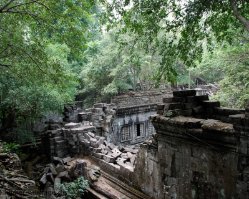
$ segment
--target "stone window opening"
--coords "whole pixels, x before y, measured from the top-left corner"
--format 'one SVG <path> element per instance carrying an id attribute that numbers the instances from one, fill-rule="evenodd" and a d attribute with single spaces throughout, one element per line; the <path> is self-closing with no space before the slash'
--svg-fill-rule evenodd
<path id="1" fill-rule="evenodd" d="M 140 130 L 140 124 L 137 124 L 136 126 L 137 130 L 136 128 L 137 136 L 137 137 L 141 136 L 141 131 L 140 133 L 141 128 Z"/>
<path id="2" fill-rule="evenodd" d="M 121 142 L 130 140 L 131 139 L 131 135 L 129 126 L 123 126 L 121 129 Z"/>
<path id="3" fill-rule="evenodd" d="M 137 123 L 135 126 L 135 131 L 136 135 L 135 133 L 136 137 L 141 137 L 143 134 L 144 128 L 144 124 L 140 123 Z"/>

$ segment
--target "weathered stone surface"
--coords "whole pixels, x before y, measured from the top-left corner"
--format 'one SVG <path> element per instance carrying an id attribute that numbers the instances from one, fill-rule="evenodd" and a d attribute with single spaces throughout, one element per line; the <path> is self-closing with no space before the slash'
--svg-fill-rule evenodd
<path id="1" fill-rule="evenodd" d="M 121 154 L 121 153 L 117 148 L 113 148 L 115 149 L 112 149 L 112 153 L 111 156 L 115 158 L 119 157 Z"/>
<path id="2" fill-rule="evenodd" d="M 54 183 L 54 177 L 52 173 L 47 173 L 46 176 L 47 180 L 51 182 L 52 183 Z"/>
<path id="3" fill-rule="evenodd" d="M 94 131 L 95 129 L 95 127 L 90 125 L 85 125 L 80 127 L 74 128 L 73 129 L 72 127 L 71 132 L 76 134 L 79 133 L 77 134 L 81 133 L 84 134 L 82 133 L 89 131 Z"/>
<path id="4" fill-rule="evenodd" d="M 100 137 L 97 142 L 98 147 L 99 146 L 103 144 L 105 140 L 105 138 L 104 137 Z"/>
<path id="5" fill-rule="evenodd" d="M 82 144 L 87 147 L 91 146 L 90 145 L 90 141 L 87 140 L 87 139 L 83 139 L 85 140 L 81 141 L 81 145 Z"/>
<path id="6" fill-rule="evenodd" d="M 77 159 L 77 160 L 73 169 L 74 177 L 78 178 L 80 176 L 86 176 L 87 174 L 87 163 L 86 161 L 81 159 Z"/>
<path id="7" fill-rule="evenodd" d="M 207 108 L 211 108 L 220 107 L 220 102 L 216 101 L 203 101 L 202 103 L 203 107 Z"/>
<path id="8" fill-rule="evenodd" d="M 209 100 L 209 96 L 207 95 L 198 95 L 200 96 L 196 96 L 196 98 L 198 101 L 199 102 Z"/>
<path id="9" fill-rule="evenodd" d="M 130 147 L 125 147 L 124 151 L 127 152 L 129 152 L 135 154 L 138 152 L 138 149 L 134 149 Z"/>
<path id="10" fill-rule="evenodd" d="M 232 124 L 220 122 L 220 121 L 210 119 L 208 120 L 203 120 L 202 123 L 202 127 L 201 125 L 202 129 L 203 129 L 211 131 L 218 131 L 230 133 L 235 133 L 235 131 Z"/>
<path id="11" fill-rule="evenodd" d="M 95 136 L 95 134 L 89 131 L 88 134 L 90 137 L 94 138 Z"/>
<path id="12" fill-rule="evenodd" d="M 102 149 L 100 148 L 94 148 L 93 151 L 95 153 L 100 153 Z"/>
<path id="13" fill-rule="evenodd" d="M 58 164 L 55 169 L 56 169 L 56 172 L 59 173 L 63 172 L 65 170 L 65 166 L 61 164 Z"/>
<path id="14" fill-rule="evenodd" d="M 117 160 L 116 161 L 118 165 L 124 165 L 125 163 L 124 162 L 128 159 L 122 158 L 117 158 Z"/>
<path id="15" fill-rule="evenodd" d="M 72 161 L 72 158 L 70 157 L 65 157 L 67 158 L 63 158 L 63 163 L 66 164 L 71 161 Z"/>
<path id="16" fill-rule="evenodd" d="M 58 157 L 54 157 L 52 158 L 55 165 L 56 164 L 63 164 L 63 162 L 62 158 Z"/>
<path id="17" fill-rule="evenodd" d="M 70 180 L 70 175 L 69 177 L 68 171 L 62 171 L 64 172 L 60 172 L 56 177 L 61 178 L 61 179 L 66 181 L 69 180 Z"/>
<path id="18" fill-rule="evenodd" d="M 226 116 L 240 114 L 244 114 L 245 112 L 245 110 L 241 109 L 235 109 L 222 107 L 218 107 L 216 108 L 215 109 L 215 114 Z"/>
<path id="19" fill-rule="evenodd" d="M 108 148 L 112 150 L 117 147 L 112 143 L 108 143 L 107 146 L 110 147 Z"/>
<path id="20" fill-rule="evenodd" d="M 114 163 L 115 159 L 114 157 L 107 155 L 103 155 L 104 162 L 105 161 L 109 163 Z"/>
<path id="21" fill-rule="evenodd" d="M 98 140 L 94 138 L 90 138 L 91 147 L 93 143 L 94 145 L 97 141 Z"/>
<path id="22" fill-rule="evenodd" d="M 49 164 L 48 166 L 50 171 L 53 175 L 57 175 L 57 172 L 54 165 L 53 164 Z"/>
<path id="23" fill-rule="evenodd" d="M 183 90 L 179 91 L 173 91 L 173 96 L 176 97 L 180 97 L 195 96 L 196 94 L 196 90 Z"/>
<path id="24" fill-rule="evenodd" d="M 134 166 L 136 158 L 135 154 L 134 156 L 131 156 L 130 159 L 131 165 Z"/>
<path id="25" fill-rule="evenodd" d="M 56 177 L 54 183 L 54 190 L 57 195 L 60 191 L 59 187 L 61 184 L 61 178 Z"/>
<path id="26" fill-rule="evenodd" d="M 93 153 L 93 155 L 97 158 L 102 159 L 104 154 L 100 153 Z"/>
<path id="27" fill-rule="evenodd" d="M 90 140 L 92 137 L 87 133 L 85 133 L 84 136 L 86 139 L 90 141 Z"/>
<path id="28" fill-rule="evenodd" d="M 173 98 L 171 96 L 170 98 L 166 97 L 168 98 L 163 98 L 163 103 L 172 103 L 173 102 Z"/>
<path id="29" fill-rule="evenodd" d="M 66 129 L 77 128 L 81 126 L 81 123 L 77 123 L 71 122 L 64 125 L 64 126 Z"/>
<path id="30" fill-rule="evenodd" d="M 165 105 L 163 104 L 157 104 L 157 110 L 164 110 Z"/>
<path id="31" fill-rule="evenodd" d="M 89 177 L 89 181 L 92 182 L 93 182 L 97 181 L 101 174 L 100 169 L 99 167 L 92 165 L 91 166 L 88 172 Z"/>
<path id="32" fill-rule="evenodd" d="M 164 111 L 167 110 L 181 109 L 184 108 L 183 104 L 179 103 L 171 103 L 169 104 L 165 104 L 164 109 Z"/>
<path id="33" fill-rule="evenodd" d="M 43 174 L 40 180 L 40 181 L 44 186 L 47 182 L 47 178 L 46 174 L 47 173 Z"/>
<path id="34" fill-rule="evenodd" d="M 202 124 L 203 119 L 191 118 L 193 117 L 176 116 L 178 117 L 174 117 L 167 120 L 163 120 L 166 121 L 169 123 L 169 124 L 183 126 L 185 128 L 200 128 Z M 162 119 L 164 119 L 163 117 Z"/>
<path id="35" fill-rule="evenodd" d="M 201 114 L 204 112 L 204 108 L 201 106 L 197 106 L 192 109 L 194 114 L 198 114 L 196 115 Z"/>
<path id="36" fill-rule="evenodd" d="M 94 104 L 94 108 L 102 108 L 106 106 L 106 104 L 104 103 L 96 103 L 98 104 Z"/>
<path id="37" fill-rule="evenodd" d="M 134 167 L 130 166 L 132 165 L 125 164 L 121 164 L 120 167 L 120 171 L 123 173 L 133 172 L 134 171 Z"/>

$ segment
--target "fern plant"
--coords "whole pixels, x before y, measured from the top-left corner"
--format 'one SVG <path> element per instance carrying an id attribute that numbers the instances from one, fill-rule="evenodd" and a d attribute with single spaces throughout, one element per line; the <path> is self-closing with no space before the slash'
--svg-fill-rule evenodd
<path id="1" fill-rule="evenodd" d="M 59 187 L 60 191 L 69 199 L 73 199 L 79 197 L 81 197 L 86 191 L 89 186 L 88 180 L 81 176 L 74 181 L 73 182 L 60 184 Z"/>

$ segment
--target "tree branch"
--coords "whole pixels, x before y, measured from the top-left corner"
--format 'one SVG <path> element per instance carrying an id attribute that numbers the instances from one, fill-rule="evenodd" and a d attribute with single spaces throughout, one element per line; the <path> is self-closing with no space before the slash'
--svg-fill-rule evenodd
<path id="1" fill-rule="evenodd" d="M 7 68 L 11 66 L 12 65 L 4 64 L 0 63 L 0 66 L 7 67 Z"/>
<path id="2" fill-rule="evenodd" d="M 4 53 L 6 50 L 7 52 L 7 50 L 10 46 L 11 45 L 7 45 L 7 47 L 3 49 L 0 53 L 0 55 Z"/>
<path id="3" fill-rule="evenodd" d="M 36 20 L 44 20 L 37 15 L 26 11 L 21 11 L 15 10 L 17 11 L 13 10 L 5 10 L 1 12 L 4 13 L 12 13 L 17 14 L 28 15 L 35 19 Z"/>
<path id="4" fill-rule="evenodd" d="M 13 2 L 16 0 L 10 0 L 9 2 L 4 5 L 0 8 L 0 12 L 1 12 L 6 8 Z"/>
<path id="5" fill-rule="evenodd" d="M 28 52 L 27 53 L 25 49 L 21 48 L 20 49 L 22 50 L 23 54 L 27 55 L 29 59 L 33 62 L 42 73 L 47 74 L 43 69 L 40 68 L 42 67 L 40 67 L 38 62 L 40 61 L 37 62 L 32 56 L 32 54 L 31 56 Z"/>
<path id="6" fill-rule="evenodd" d="M 243 24 L 247 32 L 249 32 L 249 20 L 248 20 L 244 17 L 242 16 L 238 9 L 237 5 L 236 0 L 230 0 L 230 4 L 232 8 L 234 16 Z"/>
<path id="7" fill-rule="evenodd" d="M 36 3 L 36 2 L 40 0 L 33 0 L 31 1 L 26 3 L 22 3 L 11 6 L 13 7 L 9 7 L 8 6 L 7 11 L 10 10 L 15 9 L 13 8 L 19 7 L 25 5 Z"/>

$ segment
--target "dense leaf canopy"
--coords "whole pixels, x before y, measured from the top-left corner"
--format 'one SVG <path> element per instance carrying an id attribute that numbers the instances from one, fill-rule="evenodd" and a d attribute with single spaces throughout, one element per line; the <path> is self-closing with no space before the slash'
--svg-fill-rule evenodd
<path id="1" fill-rule="evenodd" d="M 78 78 L 74 72 L 75 66 L 79 67 L 81 56 L 86 48 L 86 42 L 91 36 L 92 25 L 94 20 L 95 2 L 90 0 L 65 0 L 61 1 L 53 0 L 2 0 L 0 4 L 0 92 L 1 98 L 0 105 L 1 129 L 6 130 L 12 128 L 16 125 L 23 124 L 30 120 L 34 120 L 49 111 L 60 110 L 66 102 L 71 101 L 75 95 Z"/>
<path id="2" fill-rule="evenodd" d="M 249 15 L 249 2 L 243 0 L 239 1 L 233 0 L 212 0 L 208 1 L 204 0 L 188 0 L 184 1 L 168 0 L 146 0 L 142 1 L 138 0 L 127 0 L 123 1 L 115 0 L 111 3 L 105 2 L 110 14 L 109 18 L 112 25 L 114 22 L 123 24 L 124 31 L 128 30 L 136 32 L 140 40 L 143 40 L 145 45 L 149 48 L 151 43 L 157 41 L 160 53 L 163 57 L 161 64 L 161 69 L 156 76 L 160 79 L 163 78 L 167 79 L 172 71 L 174 75 L 174 68 L 175 62 L 181 60 L 187 67 L 195 65 L 195 61 L 202 59 L 203 45 L 209 49 L 214 47 L 213 41 L 226 41 L 231 42 L 236 35 L 233 34 L 233 30 L 238 29 L 249 32 L 249 23 L 248 19 Z M 160 37 L 160 41 L 157 36 L 161 34 L 165 35 L 164 38 Z"/>

